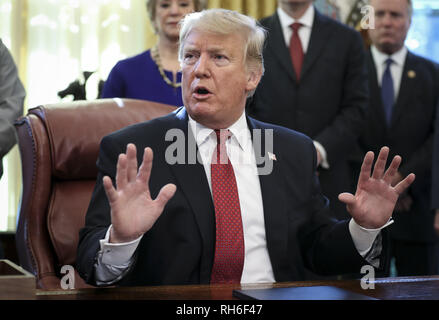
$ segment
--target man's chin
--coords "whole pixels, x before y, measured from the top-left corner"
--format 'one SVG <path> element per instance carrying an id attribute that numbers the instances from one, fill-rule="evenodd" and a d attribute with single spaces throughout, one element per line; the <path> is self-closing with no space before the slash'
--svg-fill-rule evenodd
<path id="1" fill-rule="evenodd" d="M 227 123 L 225 119 L 220 118 L 219 120 L 211 109 L 203 108 L 198 108 L 200 107 L 196 108 L 187 108 L 187 111 L 190 117 L 198 123 L 199 123 L 208 128 L 215 129 L 222 129 L 227 127 Z"/>
<path id="2" fill-rule="evenodd" d="M 194 104 L 192 104 L 188 107 L 186 107 L 186 109 L 191 118 L 198 122 L 202 122 L 200 120 L 206 119 L 207 118 L 212 117 L 211 109 L 207 103 L 203 102 L 198 102 Z"/>
<path id="3" fill-rule="evenodd" d="M 386 54 L 390 55 L 394 53 L 400 49 L 395 43 L 385 42 L 381 43 L 380 44 L 378 47 L 380 51 Z"/>

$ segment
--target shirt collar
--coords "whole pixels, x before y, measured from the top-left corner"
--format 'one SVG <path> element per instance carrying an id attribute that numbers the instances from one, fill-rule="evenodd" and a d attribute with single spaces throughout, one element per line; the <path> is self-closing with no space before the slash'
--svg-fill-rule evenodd
<path id="1" fill-rule="evenodd" d="M 387 59 L 391 58 L 394 63 L 401 67 L 403 67 L 405 62 L 408 51 L 406 47 L 404 46 L 398 51 L 391 55 L 390 56 L 380 51 L 374 46 L 373 47 L 372 45 L 371 50 L 374 60 L 375 61 L 377 65 L 384 65 Z"/>
<path id="2" fill-rule="evenodd" d="M 246 115 L 245 110 L 239 119 L 232 125 L 227 129 L 231 131 L 233 140 L 234 139 L 237 141 L 242 150 L 249 151 L 245 149 L 248 144 L 246 142 L 249 137 L 248 135 L 250 134 L 247 123 Z M 210 136 L 214 137 L 214 130 L 207 127 L 197 122 L 188 115 L 190 128 L 191 128 L 196 138 L 197 145 L 200 146 L 207 141 Z"/>
<path id="3" fill-rule="evenodd" d="M 298 22 L 302 24 L 303 26 L 311 28 L 313 24 L 315 15 L 315 9 L 313 5 L 310 5 L 309 7 L 304 14 L 304 15 L 297 20 L 294 19 L 286 13 L 283 9 L 279 7 L 277 8 L 277 12 L 279 17 L 282 28 L 289 28 L 293 23 Z"/>

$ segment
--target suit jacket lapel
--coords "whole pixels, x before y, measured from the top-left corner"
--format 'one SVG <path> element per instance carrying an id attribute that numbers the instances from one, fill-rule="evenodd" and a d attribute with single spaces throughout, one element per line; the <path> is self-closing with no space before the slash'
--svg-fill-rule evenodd
<path id="1" fill-rule="evenodd" d="M 287 72 L 292 81 L 297 81 L 292 62 L 291 57 L 284 38 L 282 29 L 279 18 L 276 12 L 272 17 L 269 35 L 267 39 L 267 49 L 271 50 L 271 54 L 282 66 Z"/>
<path id="2" fill-rule="evenodd" d="M 396 102 L 394 106 L 392 117 L 391 126 L 396 126 L 400 117 L 404 112 L 405 107 L 409 101 L 409 96 L 413 93 L 413 89 L 415 85 L 416 77 L 416 73 L 415 64 L 413 60 L 413 57 L 409 51 L 407 55 L 403 70 L 403 74 L 402 74 L 400 87 L 398 95 Z M 415 71 L 415 77 L 409 77 L 409 73 L 411 73 L 411 71 Z"/>
<path id="3" fill-rule="evenodd" d="M 323 16 L 315 9 L 315 16 L 312 29 L 307 52 L 305 56 L 301 74 L 301 79 L 303 79 L 311 68 L 314 63 L 320 55 L 324 52 L 323 48 L 328 42 L 329 37 L 333 30 L 327 22 L 329 19 Z"/>
<path id="4" fill-rule="evenodd" d="M 178 183 L 180 190 L 185 196 L 193 210 L 196 221 L 198 225 L 203 243 L 203 254 L 200 267 L 200 281 L 203 283 L 209 283 L 214 254 L 215 238 L 215 219 L 213 201 L 203 165 L 196 160 L 189 152 L 196 152 L 198 155 L 198 150 L 193 133 L 188 127 L 188 117 L 185 109 L 182 107 L 176 115 L 177 120 L 175 128 L 180 130 L 184 133 L 185 141 L 185 163 L 179 164 L 169 165 Z M 169 147 L 173 142 L 167 142 Z"/>
<path id="5" fill-rule="evenodd" d="M 259 125 L 249 117 L 247 120 L 254 144 L 259 144 L 259 138 L 254 134 L 253 130 L 260 130 L 260 147 L 255 148 L 256 157 L 265 157 L 265 162 L 258 166 L 260 172 L 266 173 L 266 167 L 261 171 L 261 167 L 267 166 L 272 166 L 272 170 L 270 174 L 260 174 L 259 177 L 263 202 L 267 246 L 274 273 L 277 281 L 282 281 L 288 272 L 288 252 L 287 248 L 288 240 L 288 218 L 283 204 L 286 201 L 282 182 L 284 178 L 281 172 L 277 162 L 281 160 L 281 155 L 276 153 L 273 144 L 266 140 L 266 128 Z M 276 160 L 270 159 L 269 152 L 276 157 Z"/>

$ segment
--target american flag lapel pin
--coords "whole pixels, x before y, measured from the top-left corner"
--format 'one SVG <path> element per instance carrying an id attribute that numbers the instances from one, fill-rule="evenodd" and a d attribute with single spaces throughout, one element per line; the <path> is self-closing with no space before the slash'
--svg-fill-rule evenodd
<path id="1" fill-rule="evenodd" d="M 269 159 L 273 161 L 277 161 L 276 155 L 270 152 L 268 152 L 268 155 Z"/>

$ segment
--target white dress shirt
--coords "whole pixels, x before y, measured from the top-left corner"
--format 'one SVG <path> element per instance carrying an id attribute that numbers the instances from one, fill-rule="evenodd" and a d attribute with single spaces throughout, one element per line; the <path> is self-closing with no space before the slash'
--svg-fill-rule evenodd
<path id="1" fill-rule="evenodd" d="M 275 282 L 273 271 L 266 243 L 265 224 L 262 197 L 250 132 L 247 126 L 246 116 L 244 112 L 239 120 L 228 129 L 233 133 L 226 143 L 227 153 L 233 166 L 236 179 L 240 203 L 243 227 L 245 250 L 244 267 L 240 283 L 268 283 Z M 129 269 L 133 255 L 142 237 L 126 244 L 115 244 L 109 243 L 110 226 L 104 239 L 100 241 L 101 249 L 98 254 L 98 258 L 95 267 L 95 276 L 98 285 L 109 285 L 119 280 Z M 212 129 L 206 128 L 189 117 L 189 128 L 194 134 L 210 188 L 211 188 L 210 163 L 217 144 L 216 135 Z M 364 258 L 371 248 L 380 230 L 368 230 L 361 227 L 351 219 L 349 228 L 354 244 Z"/>
<path id="2" fill-rule="evenodd" d="M 408 51 L 405 46 L 395 53 L 389 56 L 390 55 L 380 52 L 375 46 L 371 46 L 371 51 L 375 65 L 377 74 L 377 78 L 379 86 L 381 87 L 383 75 L 385 71 L 386 65 L 386 60 L 390 58 L 393 62 L 390 67 L 392 77 L 394 86 L 395 102 L 399 94 L 400 88 L 404 67 L 405 62 Z"/>
<path id="3" fill-rule="evenodd" d="M 287 48 L 289 48 L 292 35 L 293 31 L 292 30 L 291 25 L 296 22 L 302 24 L 302 26 L 299 30 L 299 37 L 301 41 L 304 54 L 307 52 L 309 45 L 315 14 L 315 9 L 313 5 L 310 5 L 304 15 L 297 20 L 288 15 L 282 8 L 278 7 L 277 10 Z"/>
<path id="4" fill-rule="evenodd" d="M 305 12 L 303 16 L 296 20 L 287 14 L 282 8 L 278 7 L 277 10 L 286 45 L 288 49 L 289 48 L 292 35 L 293 31 L 290 26 L 294 23 L 298 22 L 303 25 L 299 30 L 299 37 L 301 41 L 304 55 L 308 49 L 312 31 L 312 27 L 314 22 L 315 13 L 315 9 L 313 5 L 310 5 L 308 9 Z M 320 166 L 326 169 L 330 168 L 329 162 L 327 160 L 327 155 L 326 151 L 322 145 L 318 141 L 314 141 L 314 145 L 319 152 L 321 156 L 322 160 Z"/>

